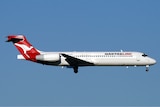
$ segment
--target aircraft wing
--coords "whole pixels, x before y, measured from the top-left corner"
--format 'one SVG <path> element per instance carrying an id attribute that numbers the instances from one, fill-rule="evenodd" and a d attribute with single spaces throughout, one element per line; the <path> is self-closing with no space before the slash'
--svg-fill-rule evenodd
<path id="1" fill-rule="evenodd" d="M 69 55 L 65 54 L 60 54 L 66 58 L 65 60 L 71 65 L 69 66 L 84 66 L 95 65 L 93 63 L 85 61 L 86 60 L 79 59 Z"/>

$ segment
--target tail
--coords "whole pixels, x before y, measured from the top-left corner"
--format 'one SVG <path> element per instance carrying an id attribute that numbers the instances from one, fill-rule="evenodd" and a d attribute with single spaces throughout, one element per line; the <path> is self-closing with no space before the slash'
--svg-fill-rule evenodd
<path id="1" fill-rule="evenodd" d="M 40 55 L 40 51 L 33 47 L 27 40 L 25 36 L 21 35 L 9 35 L 7 38 L 9 39 L 5 42 L 13 42 L 13 43 L 15 46 L 23 56 L 26 60 L 28 60 L 36 62 L 36 56 L 39 55 Z"/>

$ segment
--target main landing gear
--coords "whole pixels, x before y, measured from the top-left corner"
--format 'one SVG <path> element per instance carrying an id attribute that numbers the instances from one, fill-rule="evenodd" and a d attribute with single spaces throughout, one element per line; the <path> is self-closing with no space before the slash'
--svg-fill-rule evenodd
<path id="1" fill-rule="evenodd" d="M 78 66 L 74 66 L 76 67 L 73 67 L 74 73 L 78 73 Z"/>

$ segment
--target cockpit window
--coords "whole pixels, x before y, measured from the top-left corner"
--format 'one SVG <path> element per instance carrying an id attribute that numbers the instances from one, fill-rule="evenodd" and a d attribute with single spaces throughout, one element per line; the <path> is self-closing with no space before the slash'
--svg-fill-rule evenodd
<path id="1" fill-rule="evenodd" d="M 145 57 L 149 55 L 146 55 L 145 52 L 142 56 Z"/>

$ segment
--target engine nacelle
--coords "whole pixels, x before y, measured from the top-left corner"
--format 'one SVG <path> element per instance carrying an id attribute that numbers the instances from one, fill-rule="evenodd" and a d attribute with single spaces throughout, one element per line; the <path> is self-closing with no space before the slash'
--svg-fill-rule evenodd
<path id="1" fill-rule="evenodd" d="M 60 55 L 58 54 L 44 54 L 42 55 L 38 55 L 36 56 L 36 60 L 42 61 L 55 62 L 60 61 Z"/>

